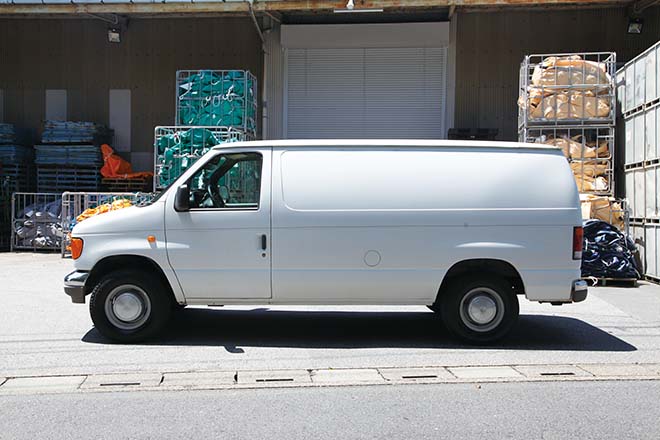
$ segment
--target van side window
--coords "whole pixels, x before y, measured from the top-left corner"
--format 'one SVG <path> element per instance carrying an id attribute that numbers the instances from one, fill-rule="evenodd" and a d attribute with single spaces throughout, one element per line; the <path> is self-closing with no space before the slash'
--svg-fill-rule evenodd
<path id="1" fill-rule="evenodd" d="M 190 209 L 258 209 L 261 183 L 262 157 L 260 153 L 230 153 L 228 154 L 220 154 L 210 160 L 199 170 L 195 174 L 189 182 L 190 194 Z"/>

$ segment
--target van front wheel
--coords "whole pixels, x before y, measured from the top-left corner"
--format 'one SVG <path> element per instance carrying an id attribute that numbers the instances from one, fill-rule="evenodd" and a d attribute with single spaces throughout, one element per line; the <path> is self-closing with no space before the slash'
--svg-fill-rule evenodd
<path id="1" fill-rule="evenodd" d="M 477 344 L 494 342 L 502 338 L 511 331 L 517 320 L 519 313 L 519 306 L 517 297 L 511 286 L 501 279 L 488 277 L 475 279 L 460 278 L 452 281 L 444 292 L 441 292 L 440 310 L 443 321 L 448 329 L 455 335 L 468 342 Z"/>
<path id="2" fill-rule="evenodd" d="M 90 314 L 95 327 L 100 333 L 110 339 L 120 342 L 136 342 L 155 336 L 165 325 L 170 317 L 172 306 L 171 296 L 161 281 L 154 277 L 135 271 L 117 271 L 107 275 L 93 289 L 90 302 Z"/>

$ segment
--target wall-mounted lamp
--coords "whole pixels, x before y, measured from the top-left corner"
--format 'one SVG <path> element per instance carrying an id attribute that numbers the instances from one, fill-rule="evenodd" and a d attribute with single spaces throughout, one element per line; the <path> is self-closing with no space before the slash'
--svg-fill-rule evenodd
<path id="1" fill-rule="evenodd" d="M 373 8 L 355 9 L 355 5 L 354 0 L 348 0 L 345 9 L 334 9 L 334 13 L 378 13 L 383 12 L 383 8 Z"/>
<path id="2" fill-rule="evenodd" d="M 630 18 L 628 23 L 627 32 L 629 34 L 641 34 L 642 32 L 643 24 L 643 20 L 640 18 Z"/>
<path id="3" fill-rule="evenodd" d="M 107 33 L 108 37 L 108 41 L 111 43 L 120 43 L 121 41 L 121 37 L 120 30 L 116 28 L 110 28 Z"/>

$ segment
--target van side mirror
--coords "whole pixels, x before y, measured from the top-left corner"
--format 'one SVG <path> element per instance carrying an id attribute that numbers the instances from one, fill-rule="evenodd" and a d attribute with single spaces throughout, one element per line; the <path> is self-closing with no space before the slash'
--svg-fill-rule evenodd
<path id="1" fill-rule="evenodd" d="M 174 209 L 178 212 L 182 212 L 190 210 L 190 192 L 187 184 L 183 184 L 178 187 L 175 196 L 174 205 Z"/>

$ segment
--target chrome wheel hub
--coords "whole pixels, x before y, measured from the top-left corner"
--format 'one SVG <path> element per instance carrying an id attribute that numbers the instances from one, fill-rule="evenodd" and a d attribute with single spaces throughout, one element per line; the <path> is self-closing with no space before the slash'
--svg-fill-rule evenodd
<path id="1" fill-rule="evenodd" d="M 502 322 L 504 315 L 504 303 L 501 296 L 495 290 L 485 287 L 480 287 L 471 290 L 462 298 L 460 305 L 460 317 L 465 326 L 474 331 L 481 332 L 487 332 L 493 330 Z"/>
<path id="2" fill-rule="evenodd" d="M 480 295 L 475 297 L 469 302 L 467 310 L 469 318 L 474 322 L 481 325 L 489 323 L 495 318 L 497 311 L 497 306 L 495 301 L 489 297 Z"/>
<path id="3" fill-rule="evenodd" d="M 133 330 L 138 328 L 144 324 L 149 318 L 151 310 L 151 304 L 148 296 L 144 290 L 137 286 L 133 285 L 121 285 L 112 290 L 105 300 L 105 309 L 106 315 L 111 324 L 122 330 Z"/>

